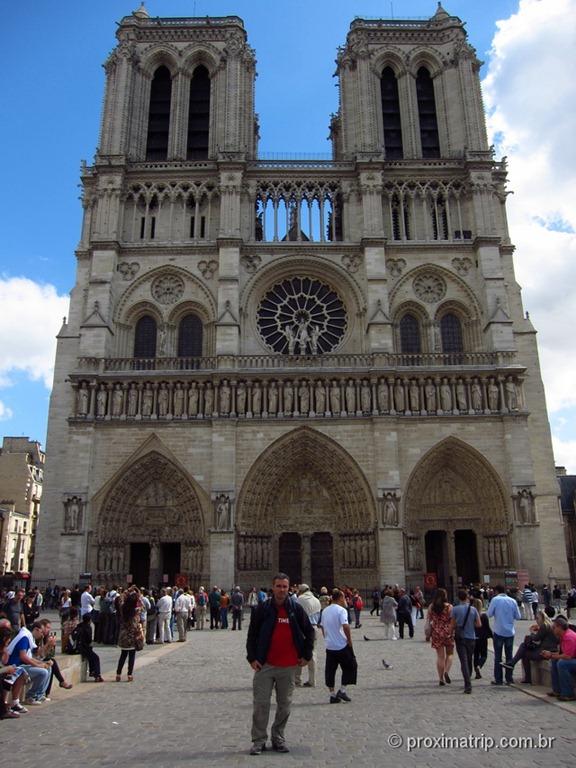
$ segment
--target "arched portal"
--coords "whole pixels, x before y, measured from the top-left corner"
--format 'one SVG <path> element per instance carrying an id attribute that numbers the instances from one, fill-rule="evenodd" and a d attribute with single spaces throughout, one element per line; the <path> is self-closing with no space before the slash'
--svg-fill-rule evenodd
<path id="1" fill-rule="evenodd" d="M 408 482 L 405 504 L 405 556 L 407 579 L 410 583 L 424 581 L 424 574 L 435 575 L 438 585 L 454 590 L 458 584 L 478 581 L 486 574 L 493 579 L 501 579 L 505 571 L 513 566 L 510 536 L 511 527 L 508 507 L 501 480 L 493 467 L 479 452 L 456 438 L 448 438 L 435 447 L 417 464 Z M 426 579 L 427 583 L 433 583 L 433 579 Z"/>
<path id="2" fill-rule="evenodd" d="M 237 563 L 238 579 L 246 583 L 261 583 L 282 565 L 294 582 L 305 582 L 316 588 L 344 583 L 366 588 L 373 583 L 377 573 L 376 517 L 372 493 L 362 471 L 352 457 L 334 441 L 317 431 L 304 427 L 291 432 L 274 443 L 259 457 L 246 477 L 238 502 L 237 529 Z"/>
<path id="3" fill-rule="evenodd" d="M 193 483 L 179 467 L 158 451 L 151 451 L 124 470 L 106 493 L 98 514 L 95 571 L 103 582 L 125 582 L 128 573 L 138 585 L 155 586 L 167 580 L 172 585 L 177 574 L 186 574 L 191 583 L 197 584 L 207 569 L 205 561 L 206 535 L 201 503 Z"/>

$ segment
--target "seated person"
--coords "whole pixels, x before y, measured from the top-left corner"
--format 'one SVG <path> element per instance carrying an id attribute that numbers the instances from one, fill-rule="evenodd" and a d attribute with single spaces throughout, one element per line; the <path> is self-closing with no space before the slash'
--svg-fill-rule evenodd
<path id="1" fill-rule="evenodd" d="M 10 709 L 7 702 L 7 698 L 10 692 L 14 698 L 18 701 L 23 687 L 26 680 L 26 674 L 21 674 L 14 679 L 17 668 L 15 665 L 6 665 L 5 662 L 8 659 L 7 648 L 12 636 L 12 631 L 9 621 L 7 626 L 0 626 L 0 719 L 15 719 L 20 716 L 18 712 Z"/>
<path id="2" fill-rule="evenodd" d="M 43 661 L 52 661 L 50 680 L 46 692 L 46 698 L 49 698 L 54 678 L 58 680 L 60 688 L 69 689 L 73 687 L 71 683 L 66 682 L 61 672 L 55 656 L 56 648 L 56 642 L 55 635 L 52 631 L 52 625 L 49 619 L 42 619 L 37 622 L 42 626 L 42 636 L 35 653 L 35 657 Z"/>
<path id="3" fill-rule="evenodd" d="M 45 698 L 45 692 L 49 683 L 51 663 L 39 660 L 34 657 L 34 652 L 42 636 L 42 627 L 39 622 L 35 622 L 31 631 L 23 626 L 9 644 L 7 649 L 8 657 L 8 664 L 24 668 L 31 680 L 32 684 L 25 703 L 29 705 L 39 705 Z M 17 698 L 13 698 L 13 710 L 20 713 L 24 709 Z"/>
<path id="4" fill-rule="evenodd" d="M 561 701 L 575 701 L 574 688 L 574 679 L 573 675 L 576 671 L 576 632 L 569 627 L 568 620 L 563 616 L 558 616 L 552 621 L 554 633 L 560 645 L 559 652 L 541 651 L 542 658 L 552 659 L 552 682 L 553 690 L 547 695 L 556 697 Z"/>
<path id="5" fill-rule="evenodd" d="M 100 670 L 100 661 L 99 657 L 92 648 L 92 635 L 91 618 L 90 614 L 85 614 L 77 630 L 78 638 L 77 646 L 82 658 L 88 662 L 89 668 L 89 676 L 94 678 L 94 682 L 104 682 Z"/>
<path id="6" fill-rule="evenodd" d="M 513 669 L 516 663 L 521 660 L 523 665 L 524 675 L 523 683 L 528 684 L 532 684 L 530 662 L 543 659 L 542 651 L 556 651 L 558 647 L 558 643 L 553 628 L 552 622 L 547 614 L 544 610 L 538 610 L 536 617 L 536 623 L 530 627 L 530 635 L 527 635 L 519 647 L 510 664 L 503 662 L 502 666 L 506 668 Z"/>
<path id="7" fill-rule="evenodd" d="M 68 653 L 68 640 L 73 631 L 79 623 L 78 612 L 78 608 L 73 607 L 69 609 L 66 619 L 63 619 L 61 625 L 61 647 L 62 653 Z"/>

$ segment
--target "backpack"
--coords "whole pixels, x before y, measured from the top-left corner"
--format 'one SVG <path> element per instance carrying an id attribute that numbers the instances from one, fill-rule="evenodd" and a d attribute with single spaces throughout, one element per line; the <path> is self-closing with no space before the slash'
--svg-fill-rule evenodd
<path id="1" fill-rule="evenodd" d="M 206 602 L 207 602 L 206 598 L 206 594 L 203 592 L 198 594 L 197 603 L 200 607 L 202 607 L 206 606 Z"/>

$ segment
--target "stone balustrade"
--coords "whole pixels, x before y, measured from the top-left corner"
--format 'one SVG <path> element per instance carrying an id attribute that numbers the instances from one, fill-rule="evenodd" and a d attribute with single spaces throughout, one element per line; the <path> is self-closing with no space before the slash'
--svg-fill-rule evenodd
<path id="1" fill-rule="evenodd" d="M 221 372 L 215 375 L 174 380 L 142 379 L 103 380 L 75 375 L 72 382 L 75 393 L 75 408 L 70 417 L 75 420 L 103 422 L 196 420 L 202 419 L 359 418 L 378 416 L 471 416 L 526 413 L 521 375 L 509 372 L 493 374 L 483 373 L 476 375 L 368 375 L 339 373 L 328 376 L 292 376 L 284 374 L 280 377 L 227 376 Z"/>

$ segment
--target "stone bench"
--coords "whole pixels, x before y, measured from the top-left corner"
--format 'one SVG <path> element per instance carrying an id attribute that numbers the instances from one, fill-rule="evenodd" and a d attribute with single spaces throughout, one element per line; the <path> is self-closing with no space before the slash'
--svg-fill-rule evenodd
<path id="1" fill-rule="evenodd" d="M 545 686 L 552 690 L 551 661 L 546 659 L 540 659 L 542 660 L 530 661 L 530 663 L 532 682 L 534 685 Z"/>

